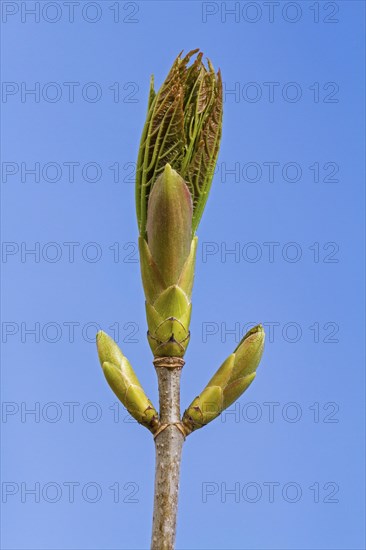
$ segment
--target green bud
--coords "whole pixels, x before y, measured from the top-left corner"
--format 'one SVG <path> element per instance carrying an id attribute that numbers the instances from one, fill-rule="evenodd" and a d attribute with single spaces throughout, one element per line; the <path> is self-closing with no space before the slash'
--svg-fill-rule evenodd
<path id="1" fill-rule="evenodd" d="M 105 332 L 101 331 L 97 335 L 97 346 L 99 358 L 103 371 L 108 383 L 115 394 L 131 415 L 140 423 L 146 427 L 154 434 L 158 426 L 158 414 L 151 402 L 147 397 L 131 365 L 118 346 Z"/>
<path id="2" fill-rule="evenodd" d="M 177 282 L 190 251 L 192 238 L 192 202 L 189 190 L 181 176 L 167 164 L 155 183 L 149 197 L 147 216 L 147 241 L 153 259 L 159 270 L 166 285 L 171 285 Z"/>
<path id="3" fill-rule="evenodd" d="M 189 188 L 193 203 L 192 236 L 195 233 L 204 209 L 212 181 L 220 144 L 222 124 L 222 84 L 220 72 L 216 74 L 209 59 L 207 69 L 202 61 L 203 54 L 199 52 L 192 65 L 188 66 L 191 59 L 199 50 L 193 50 L 182 58 L 178 55 L 165 81 L 158 92 L 154 92 L 154 81 L 151 79 L 147 116 L 141 139 L 136 172 L 136 208 L 140 234 L 145 238 L 149 195 L 168 162 L 180 175 Z"/>
<path id="4" fill-rule="evenodd" d="M 176 285 L 172 285 L 162 293 L 153 305 L 146 302 L 146 313 L 149 330 L 148 333 L 148 341 L 155 357 L 174 356 L 179 357 L 183 356 L 188 345 L 190 336 L 189 327 L 191 315 L 191 304 L 187 296 L 180 287 Z"/>
<path id="5" fill-rule="evenodd" d="M 254 379 L 256 375 L 256 370 L 259 364 L 263 352 L 265 335 L 262 325 L 258 325 L 249 331 L 241 341 L 233 353 L 227 358 L 199 396 L 195 398 L 184 414 L 182 420 L 188 434 L 189 433 L 204 426 L 218 416 L 228 407 L 241 396 L 243 392 L 247 389 Z"/>
<path id="6" fill-rule="evenodd" d="M 198 240 L 195 236 L 190 245 L 190 250 L 187 258 L 180 273 L 176 278 L 176 283 L 166 287 L 159 269 L 152 256 L 147 242 L 140 236 L 139 244 L 141 271 L 142 278 L 146 300 L 146 312 L 148 327 L 148 341 L 155 357 L 172 356 L 183 357 L 189 342 L 189 327 L 191 312 L 191 295 L 193 284 L 195 260 Z"/>

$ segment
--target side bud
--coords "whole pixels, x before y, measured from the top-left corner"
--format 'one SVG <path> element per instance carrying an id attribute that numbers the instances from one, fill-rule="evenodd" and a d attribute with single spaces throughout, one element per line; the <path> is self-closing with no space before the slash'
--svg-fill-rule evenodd
<path id="1" fill-rule="evenodd" d="M 112 338 L 102 331 L 97 333 L 97 346 L 99 358 L 106 379 L 112 390 L 128 411 L 138 422 L 146 427 L 154 434 L 158 426 L 158 414 L 151 402 L 147 397 L 131 365 Z"/>
<path id="2" fill-rule="evenodd" d="M 249 331 L 243 338 L 233 353 L 227 358 L 199 396 L 195 398 L 191 404 L 184 413 L 182 421 L 186 430 L 187 434 L 206 425 L 218 416 L 244 393 L 256 376 L 256 370 L 260 362 L 262 355 L 264 346 L 265 334 L 262 326 L 258 325 Z"/>

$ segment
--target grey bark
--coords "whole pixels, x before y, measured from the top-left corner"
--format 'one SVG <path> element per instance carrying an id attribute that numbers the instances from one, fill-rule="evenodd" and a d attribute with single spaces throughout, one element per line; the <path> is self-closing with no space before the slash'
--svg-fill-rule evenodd
<path id="1" fill-rule="evenodd" d="M 151 550 L 173 550 L 175 541 L 181 457 L 184 436 L 174 423 L 180 423 L 180 384 L 181 368 L 174 368 L 156 367 L 158 377 L 160 410 L 160 422 L 162 426 L 168 424 L 155 438 L 156 459 L 155 476 L 155 490 Z"/>

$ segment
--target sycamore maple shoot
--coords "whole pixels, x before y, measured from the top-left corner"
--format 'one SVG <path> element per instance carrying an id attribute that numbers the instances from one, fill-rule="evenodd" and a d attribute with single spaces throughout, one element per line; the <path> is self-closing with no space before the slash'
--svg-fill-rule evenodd
<path id="1" fill-rule="evenodd" d="M 141 138 L 136 171 L 136 207 L 139 232 L 139 249 L 142 281 L 146 300 L 147 336 L 153 355 L 158 378 L 160 407 L 158 412 L 146 395 L 130 363 L 114 341 L 102 331 L 97 334 L 97 343 L 100 362 L 109 385 L 132 416 L 151 431 L 155 438 L 156 454 L 155 494 L 152 545 L 153 550 L 173 549 L 174 545 L 181 449 L 186 436 L 209 423 L 244 392 L 254 379 L 263 352 L 264 332 L 261 324 L 250 330 L 180 418 L 180 373 L 184 363 L 183 359 L 190 339 L 191 300 L 197 247 L 196 232 L 209 194 L 220 145 L 223 107 L 221 74 L 215 72 L 209 60 L 206 67 L 198 50 L 193 50 L 184 57 L 178 56 L 160 90 L 155 93 L 153 77 L 151 81 L 147 115 Z"/>
<path id="2" fill-rule="evenodd" d="M 189 59 L 199 50 L 193 50 L 182 59 L 178 56 L 160 90 L 155 94 L 152 78 L 147 117 L 142 135 L 136 170 L 136 204 L 140 238 L 141 269 L 146 299 L 146 309 L 149 332 L 148 337 L 154 356 L 174 356 L 183 357 L 189 342 L 189 327 L 191 312 L 191 299 L 197 243 L 195 235 L 210 189 L 219 149 L 222 124 L 222 86 L 220 73 L 216 74 L 210 62 L 208 71 L 202 62 L 202 53 L 198 54 L 193 64 L 188 68 Z"/>

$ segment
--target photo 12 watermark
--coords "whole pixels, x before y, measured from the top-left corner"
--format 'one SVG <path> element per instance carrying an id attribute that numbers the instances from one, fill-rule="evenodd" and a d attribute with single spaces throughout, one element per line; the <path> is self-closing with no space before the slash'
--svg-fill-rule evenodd
<path id="1" fill-rule="evenodd" d="M 76 321 L 78 320 L 50 321 L 45 322 L 37 321 L 7 321 L 3 320 L 1 324 L 1 340 L 3 344 L 21 343 L 22 344 L 62 344 L 66 343 L 71 344 L 78 342 L 95 345 L 96 341 L 96 335 L 102 328 L 102 323 L 94 321 Z M 115 321 L 111 323 L 105 323 L 106 329 L 117 343 L 130 344 L 136 344 L 140 342 L 140 329 L 139 324 L 135 321 L 130 320 L 126 321 Z"/>
<path id="2" fill-rule="evenodd" d="M 241 103 L 254 104 L 261 102 L 272 104 L 279 103 L 297 104 L 298 102 L 333 104 L 338 104 L 340 101 L 340 87 L 338 83 L 333 81 L 323 82 L 316 81 L 312 82 L 282 81 L 244 81 L 227 82 L 223 81 L 223 97 L 224 103 Z"/>
<path id="3" fill-rule="evenodd" d="M 131 81 L 122 82 L 114 81 L 105 83 L 94 81 L 85 82 L 75 81 L 68 81 L 60 82 L 56 81 L 42 82 L 37 81 L 31 82 L 19 81 L 3 81 L 1 84 L 1 99 L 2 103 L 14 104 L 19 103 L 23 104 L 27 103 L 42 104 L 56 104 L 60 102 L 68 104 L 76 104 L 84 102 L 90 104 L 95 104 L 104 101 L 113 104 L 134 104 L 139 103 L 139 92 L 140 88 L 138 83 Z"/>
<path id="4" fill-rule="evenodd" d="M 303 502 L 318 504 L 338 504 L 340 501 L 340 484 L 334 481 L 312 481 L 309 485 L 296 481 L 261 481 L 244 481 L 237 481 L 230 482 L 222 481 L 203 481 L 201 487 L 201 503 L 206 504 L 212 502 L 223 504 L 241 504 L 245 503 L 252 504 L 264 503 L 273 504 L 277 502 L 282 502 L 292 504 Z"/>
<path id="5" fill-rule="evenodd" d="M 266 320 L 261 323 L 265 331 L 267 344 L 282 343 L 295 344 L 301 342 L 317 344 L 338 344 L 341 340 L 340 323 L 333 321 L 322 321 L 302 322 L 293 320 L 287 321 L 270 321 Z M 220 341 L 221 343 L 232 342 L 239 343 L 245 334 L 258 324 L 252 321 L 247 322 L 237 321 L 202 321 L 201 326 L 201 342 L 204 344 L 210 344 L 214 341 Z"/>
<path id="6" fill-rule="evenodd" d="M 3 24 L 9 23 L 36 24 L 47 24 L 68 23 L 73 24 L 77 23 L 96 24 L 106 22 L 129 24 L 136 24 L 140 22 L 140 11 L 143 4 L 139 2 L 118 0 L 110 1 L 106 0 L 100 1 L 87 1 L 83 0 L 79 1 L 46 1 L 48 0 L 36 1 L 29 0 L 21 1 L 9 1 L 3 0 L 1 3 L 1 19 Z"/>
<path id="7" fill-rule="evenodd" d="M 257 1 L 207 1 L 201 2 L 201 21 L 205 24 L 216 23 L 229 24 L 277 24 L 275 23 L 295 25 L 304 22 L 311 22 L 317 24 L 335 24 L 340 22 L 340 3 L 328 1 L 314 2 L 308 1 L 304 2 L 294 1 Z"/>
<path id="8" fill-rule="evenodd" d="M 249 241 L 245 242 L 235 241 L 228 242 L 224 241 L 219 242 L 215 241 L 204 241 L 201 245 L 200 254 L 202 263 L 227 263 L 234 264 L 247 263 L 251 264 L 262 263 L 266 263 L 270 264 L 277 263 L 297 264 L 301 262 L 319 264 L 337 264 L 341 261 L 340 252 L 340 246 L 336 241 L 321 242 L 317 241 L 307 243 L 290 240 L 286 242 L 274 241 Z"/>
<path id="9" fill-rule="evenodd" d="M 104 500 L 111 503 L 118 504 L 140 504 L 140 499 L 139 495 L 140 489 L 140 484 L 135 481 L 129 481 L 123 482 L 115 481 L 107 485 L 103 483 L 95 481 L 82 482 L 80 481 L 49 481 L 45 482 L 37 481 L 9 481 L 1 482 L 1 491 L 2 503 L 10 505 L 15 503 L 28 504 L 49 504 L 62 503 L 79 505 L 83 503 L 91 504 L 95 504 Z"/>

